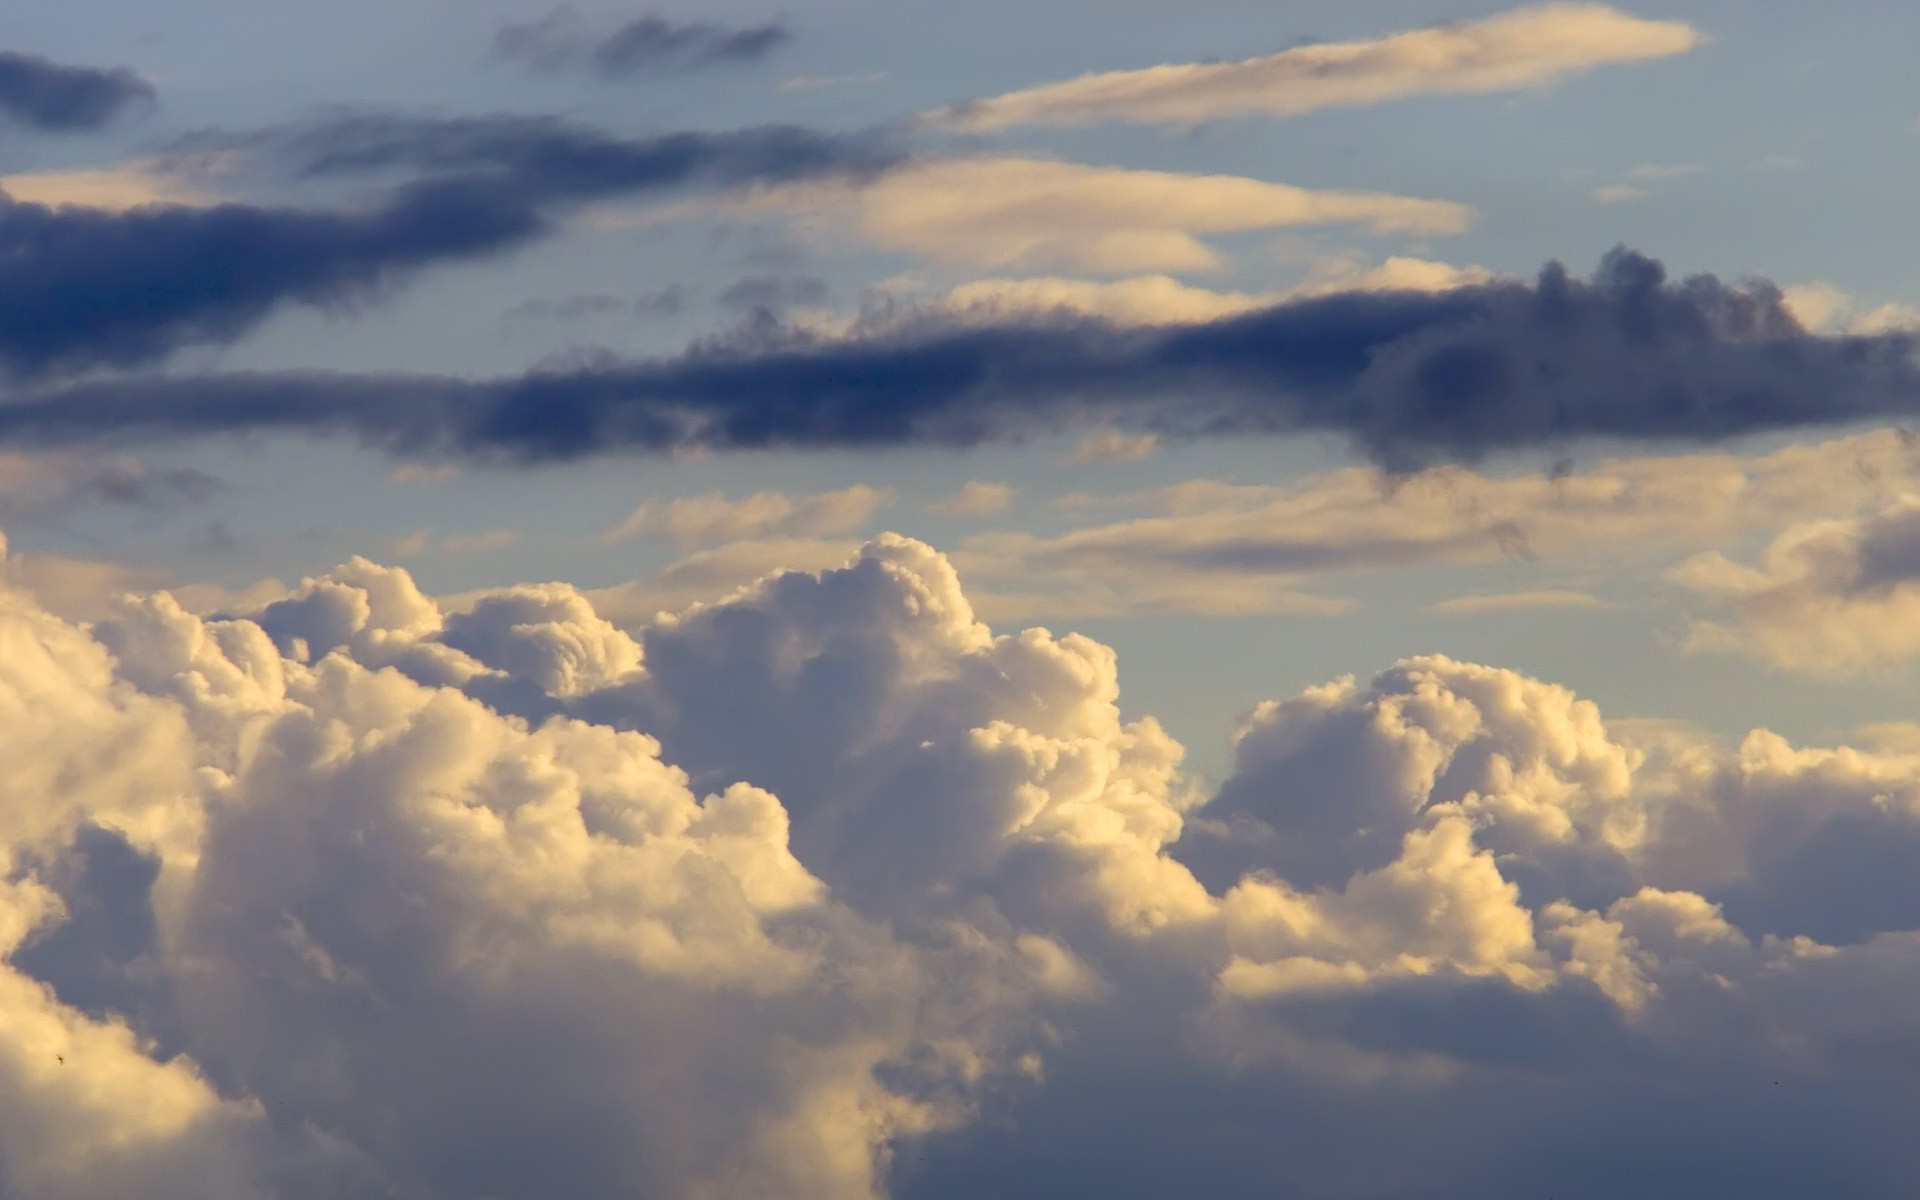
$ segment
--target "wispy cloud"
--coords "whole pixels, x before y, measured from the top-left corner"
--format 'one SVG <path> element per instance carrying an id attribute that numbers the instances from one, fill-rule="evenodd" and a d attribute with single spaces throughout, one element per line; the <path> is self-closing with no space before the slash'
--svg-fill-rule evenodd
<path id="1" fill-rule="evenodd" d="M 1602 4 L 1555 2 L 1477 20 L 1393 34 L 1376 40 L 1311 44 L 1260 57 L 1222 63 L 1170 64 L 1136 70 L 1103 72 L 950 107 L 930 115 L 937 124 L 981 132 L 1025 124 L 1076 125 L 1108 120 L 1180 125 L 1251 115 L 1287 117 L 1332 107 L 1376 104 L 1414 96 L 1503 92 L 1543 85 L 1602 65 L 1656 59 L 1684 53 L 1702 42 L 1702 34 L 1684 22 L 1643 19 Z"/>
<path id="2" fill-rule="evenodd" d="M 549 72 L 570 69 L 589 69 L 608 79 L 626 79 L 654 72 L 690 69 L 761 60 L 794 39 L 791 30 L 780 20 L 749 26 L 732 26 L 706 21 L 677 21 L 661 15 L 645 15 L 618 23 L 595 22 L 570 5 L 561 5 L 535 21 L 505 25 L 495 35 L 492 54 L 498 59 Z"/>

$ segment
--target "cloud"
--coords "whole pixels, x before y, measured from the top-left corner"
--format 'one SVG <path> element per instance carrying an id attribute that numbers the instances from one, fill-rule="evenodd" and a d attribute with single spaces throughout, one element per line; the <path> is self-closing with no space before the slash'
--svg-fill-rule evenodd
<path id="1" fill-rule="evenodd" d="M 337 1196 L 774 1195 L 823 1200 L 1050 1194 L 1153 1195 L 1194 1177 L 1231 1200 L 1269 1194 L 1278 1176 L 1313 1194 L 1616 1196 L 1629 1179 L 1682 1180 L 1651 1195 L 1895 1193 L 1917 1164 L 1900 1122 L 1915 1100 L 1911 990 L 1920 979 L 1919 760 L 1910 731 L 1883 730 L 1855 746 L 1796 746 L 1762 730 L 1727 744 L 1674 725 L 1611 721 L 1568 689 L 1499 668 L 1428 655 L 1258 705 L 1235 730 L 1231 774 L 1210 794 L 1182 775 L 1181 749 L 1152 719 L 1123 717 L 1113 651 L 1077 634 L 998 634 L 980 622 L 949 562 L 927 546 L 887 534 L 832 569 L 767 578 L 720 602 L 623 632 L 566 583 L 501 588 L 447 612 L 398 571 L 357 559 L 261 608 L 201 619 L 163 594 L 127 598 L 87 628 L 0 591 L 0 758 L 9 764 L 0 927 L 0 1140 L 10 1190 L 28 1198 Z"/>
<path id="2" fill-rule="evenodd" d="M 510 320 L 549 320 L 565 322 L 597 317 L 663 318 L 676 316 L 686 310 L 691 291 L 682 284 L 670 284 L 663 288 L 634 295 L 615 295 L 603 293 L 586 293 L 566 296 L 533 298 L 515 305 L 503 315 Z"/>
<path id="3" fill-rule="evenodd" d="M 1082 463 L 1143 461 L 1156 455 L 1164 448 L 1164 439 L 1156 433 L 1130 433 L 1110 429 L 1093 432 L 1082 439 L 1074 454 L 1074 461 Z"/>
<path id="4" fill-rule="evenodd" d="M 685 548 L 773 536 L 815 538 L 858 531 L 867 525 L 877 511 L 893 502 L 892 491 L 858 485 L 804 497 L 775 492 L 762 492 L 734 499 L 717 492 L 642 503 L 619 525 L 602 538 L 610 544 L 643 536 L 659 537 Z"/>
<path id="5" fill-rule="evenodd" d="M 147 206 L 120 212 L 0 200 L 0 248 L 10 265 L 0 289 L 0 366 L 25 374 L 150 362 L 184 343 L 235 340 L 281 303 L 335 304 L 362 296 L 378 285 L 431 265 L 500 253 L 552 230 L 555 206 L 609 195 L 829 171 L 875 163 L 873 142 L 778 128 L 621 141 L 552 121 L 516 118 L 425 121 L 365 115 L 251 137 L 295 155 L 309 175 L 402 169 L 430 174 L 401 184 L 367 209 L 336 211 L 225 203 L 203 207 Z M 210 134 L 195 144 L 204 150 L 221 141 Z"/>
<path id="6" fill-rule="evenodd" d="M 1010 484 L 984 481 L 968 481 L 952 495 L 930 506 L 929 511 L 947 516 L 978 516 L 1005 513 L 1012 505 L 1017 489 Z"/>
<path id="7" fill-rule="evenodd" d="M 558 368 L 500 380 L 337 374 L 236 374 L 103 380 L 17 392 L 0 410 L 0 445 L 68 445 L 259 430 L 347 433 L 392 451 L 532 460 L 693 449 L 979 445 L 1080 428 L 1130 427 L 1171 437 L 1336 432 L 1394 471 L 1508 451 L 1569 448 L 1594 439 L 1701 443 L 1753 433 L 1904 417 L 1920 403 L 1920 372 L 1909 333 L 1829 337 L 1807 333 L 1763 280 L 1733 286 L 1706 275 L 1672 283 L 1657 262 L 1620 250 L 1587 282 L 1551 264 L 1533 284 L 1497 282 L 1438 293 L 1345 293 L 1290 302 L 1207 324 L 1148 328 L 1059 319 L 976 327 L 935 320 L 871 338 L 838 339 L 761 330 L 653 361 Z"/>
<path id="8" fill-rule="evenodd" d="M 1786 306 L 1807 329 L 1841 332 L 1869 336 L 1891 333 L 1920 331 L 1920 311 L 1900 304 L 1890 303 L 1869 307 L 1852 295 L 1823 280 L 1784 287 L 1782 291 Z"/>
<path id="9" fill-rule="evenodd" d="M 1700 43 L 1702 35 L 1684 22 L 1646 20 L 1599 3 L 1557 3 L 1532 6 L 1478 20 L 1397 33 L 1376 40 L 1303 45 L 1270 55 L 1223 63 L 1169 64 L 1144 69 L 1103 72 L 946 108 L 929 116 L 937 124 L 977 132 L 1028 124 L 1078 125 L 1104 121 L 1181 125 L 1252 115 L 1288 117 L 1326 108 L 1376 104 L 1415 96 L 1492 93 L 1539 87 L 1605 64 L 1651 60 L 1684 53 Z"/>
<path id="10" fill-rule="evenodd" d="M 1586 592 L 1567 589 L 1541 589 L 1537 590 L 1463 595 L 1429 605 L 1428 611 L 1447 615 L 1470 616 L 1542 609 L 1590 609 L 1606 607 L 1606 602 Z"/>
<path id="11" fill-rule="evenodd" d="M 153 86 L 131 70 L 83 67 L 60 64 L 41 57 L 10 51 L 0 51 L 0 119 L 43 132 L 58 133 L 84 132 L 101 128 L 137 104 L 151 103 L 156 95 Z"/>
<path id="12" fill-rule="evenodd" d="M 83 453 L 27 454 L 0 453 L 0 518 L 14 524 L 71 516 L 87 508 L 99 506 L 131 507 L 151 512 L 165 512 L 207 500 L 224 491 L 226 485 L 218 478 L 194 468 L 152 468 L 135 456 Z"/>
<path id="13" fill-rule="evenodd" d="M 1675 164 L 1641 163 L 1629 169 L 1627 173 L 1630 179 L 1653 181 L 1688 177 L 1702 172 L 1705 167 L 1696 163 Z"/>
<path id="14" fill-rule="evenodd" d="M 956 286 L 908 314 L 923 317 L 927 309 L 950 312 L 955 318 L 988 321 L 1023 315 L 1083 315 L 1128 324 L 1203 323 L 1270 307 L 1288 300 L 1348 291 L 1439 291 L 1488 282 L 1496 277 L 1490 270 L 1393 255 L 1374 267 L 1363 267 L 1338 259 L 1322 263 L 1307 282 L 1288 288 L 1259 292 L 1218 291 L 1190 285 L 1165 274 L 1107 280 L 1046 277 L 976 279 Z"/>
<path id="15" fill-rule="evenodd" d="M 986 591 L 982 608 L 1017 595 L 1018 605 L 992 611 L 1022 618 L 1179 612 L 1316 614 L 1341 611 L 1340 601 L 1313 593 L 1337 576 L 1417 567 L 1526 560 L 1543 585 L 1513 593 L 1459 597 L 1433 605 L 1433 611 L 1460 614 L 1549 606 L 1595 607 L 1602 602 L 1575 588 L 1547 586 L 1559 575 L 1605 562 L 1663 567 L 1679 554 L 1722 545 L 1824 513 L 1839 521 L 1878 511 L 1920 485 L 1920 453 L 1911 434 L 1888 430 L 1750 457 L 1702 454 L 1609 459 L 1578 470 L 1489 475 L 1451 466 L 1396 478 L 1360 468 L 1326 472 L 1287 486 L 1239 485 L 1203 478 L 1133 495 L 1072 497 L 1073 509 L 1128 509 L 1127 515 L 1045 536 L 1013 530 L 978 534 L 961 543 L 954 557 Z M 1844 619 L 1839 628 L 1865 630 L 1866 624 Z"/>
<path id="16" fill-rule="evenodd" d="M 859 74 L 830 76 L 801 75 L 782 80 L 777 89 L 784 93 L 803 93 L 839 87 L 868 85 L 883 82 L 889 77 L 886 71 Z"/>
<path id="17" fill-rule="evenodd" d="M 1236 176 L 1204 175 L 1098 166 L 1029 158 L 971 158 L 914 162 L 866 181 L 764 188 L 736 202 L 748 215 L 820 215 L 847 222 L 858 235 L 876 244 L 978 269 L 1037 268 L 1103 273 L 1217 270 L 1224 260 L 1200 238 L 1204 235 L 1322 224 L 1354 224 L 1376 233 L 1454 234 L 1470 228 L 1474 213 L 1459 203 L 1368 192 L 1312 190 Z M 711 206 L 674 210 L 681 216 L 711 216 Z"/>
<path id="18" fill-rule="evenodd" d="M 74 207 L 121 211 L 148 205 L 205 206 L 214 202 L 212 196 L 185 181 L 180 174 L 152 161 L 100 169 L 33 172 L 0 176 L 0 192 L 14 201 L 53 208 Z"/>
<path id="19" fill-rule="evenodd" d="M 679 22 L 657 15 L 644 15 L 607 28 L 585 20 L 573 6 L 563 4 L 535 21 L 505 25 L 494 35 L 493 57 L 545 72 L 587 68 L 608 79 L 621 80 L 658 72 L 758 61 L 793 40 L 792 32 L 780 20 L 752 26 L 731 27 L 708 21 Z"/>
<path id="20" fill-rule="evenodd" d="M 1602 204 L 1618 204 L 1635 202 L 1647 198 L 1650 193 L 1642 188 L 1625 184 L 1610 184 L 1595 188 L 1592 194 L 1595 201 Z"/>
<path id="21" fill-rule="evenodd" d="M 394 555 L 403 558 L 414 558 L 430 553 L 446 557 L 461 557 L 512 548 L 520 543 L 522 534 L 510 528 L 501 527 L 474 534 L 441 536 L 437 538 L 432 529 L 421 529 L 396 540 L 393 546 Z"/>
<path id="22" fill-rule="evenodd" d="M 1749 565 L 1715 551 L 1704 552 L 1675 567 L 1670 578 L 1711 606 L 1730 610 L 1734 624 L 1704 618 L 1693 623 L 1686 645 L 1693 650 L 1751 654 L 1780 669 L 1824 678 L 1843 678 L 1892 671 L 1920 657 L 1920 495 L 1907 494 L 1867 517 L 1799 521 L 1778 534 Z"/>

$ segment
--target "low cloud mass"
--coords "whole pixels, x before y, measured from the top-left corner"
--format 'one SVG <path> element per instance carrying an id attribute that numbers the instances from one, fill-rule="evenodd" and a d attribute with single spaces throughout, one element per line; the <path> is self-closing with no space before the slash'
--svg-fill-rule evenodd
<path id="1" fill-rule="evenodd" d="M 947 560 L 926 545 L 885 534 L 837 570 L 773 576 L 725 601 L 620 629 L 565 583 L 502 589 L 449 612 L 401 572 L 359 558 L 259 609 L 201 619 L 164 594 L 126 596 L 85 628 L 0 590 L 0 750 L 9 766 L 0 834 L 0 1191 L 10 1197 L 865 1197 L 1056 1196 L 1063 1176 L 1102 1195 L 1146 1198 L 1198 1177 L 1215 1196 L 1552 1195 L 1895 1194 L 1918 1165 L 1899 1124 L 1920 1095 L 1904 1064 L 1920 1036 L 1905 998 L 1920 975 L 1920 897 L 1903 866 L 1920 840 L 1920 730 L 1882 727 L 1861 746 L 1799 747 L 1761 729 L 1730 745 L 1668 724 L 1613 723 L 1567 690 L 1495 667 L 1421 657 L 1260 705 L 1236 729 L 1230 777 L 1206 789 L 1156 721 L 1122 717 L 1114 653 L 1078 634 L 996 633 L 978 622 Z"/>

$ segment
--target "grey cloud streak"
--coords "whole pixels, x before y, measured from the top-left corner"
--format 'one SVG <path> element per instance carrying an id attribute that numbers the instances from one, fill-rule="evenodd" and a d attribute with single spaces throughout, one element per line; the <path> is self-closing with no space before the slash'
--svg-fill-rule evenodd
<path id="1" fill-rule="evenodd" d="M 1176 437 L 1342 433 L 1375 462 L 1397 471 L 1508 450 L 1563 449 L 1588 439 L 1703 443 L 1768 430 L 1829 426 L 1920 411 L 1915 335 L 1823 336 L 1802 329 L 1767 282 L 1726 283 L 1707 275 L 1672 281 L 1657 261 L 1620 248 L 1586 281 L 1550 263 L 1532 283 L 1501 281 L 1438 293 L 1356 292 L 1297 300 L 1206 324 L 1152 327 L 1063 318 L 960 328 L 935 316 L 874 336 L 831 339 L 774 333 L 701 344 L 675 357 L 486 380 L 441 377 L 275 374 L 111 380 L 17 394 L 0 409 L 0 441 L 41 444 L 83 443 L 136 433 L 146 438 L 279 431 L 349 434 L 390 450 L 526 462 L 689 448 L 971 446 L 1118 423 Z"/>

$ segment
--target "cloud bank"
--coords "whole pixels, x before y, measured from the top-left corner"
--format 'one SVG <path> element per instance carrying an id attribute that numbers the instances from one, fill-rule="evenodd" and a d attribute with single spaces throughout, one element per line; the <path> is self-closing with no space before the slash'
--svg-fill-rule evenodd
<path id="1" fill-rule="evenodd" d="M 1258 706 L 1235 731 L 1233 773 L 1209 795 L 1180 772 L 1181 749 L 1150 719 L 1123 719 L 1113 652 L 1080 635 L 996 634 L 977 621 L 950 565 L 929 547 L 887 534 L 838 569 L 770 578 L 726 600 L 623 633 L 564 583 L 505 588 L 447 612 L 398 571 L 357 559 L 245 615 L 195 618 L 167 595 L 128 596 L 91 628 L 64 623 L 13 590 L 0 592 L 0 746 L 10 767 L 0 830 L 0 1181 L 19 1198 L 486 1196 L 911 1197 L 1159 1194 L 1181 1177 L 1226 1197 L 1270 1195 L 1277 1180 L 1310 1195 L 1615 1195 L 1631 1180 L 1652 1195 L 1887 1193 L 1917 1166 L 1899 1120 L 1919 1096 L 1904 1063 L 1920 1033 L 1903 998 L 1920 972 L 1920 899 L 1905 865 L 1920 842 L 1920 730 L 1887 725 L 1859 747 L 1799 748 L 1761 730 L 1730 746 L 1669 726 L 1610 725 L 1568 690 L 1493 667 L 1425 657 Z"/>
<path id="2" fill-rule="evenodd" d="M 1642 19 L 1600 3 L 1551 3 L 1457 24 L 1402 32 L 1374 40 L 1309 44 L 1264 56 L 1224 63 L 1170 64 L 1143 69 L 1102 72 L 953 106 L 929 115 L 935 124 L 978 133 L 1027 124 L 1076 125 L 1105 121 L 1182 125 L 1253 115 L 1288 117 L 1327 108 L 1376 104 L 1416 96 L 1505 92 L 1544 85 L 1606 64 L 1651 60 L 1684 53 L 1699 44 L 1702 36 L 1685 22 Z"/>
<path id="3" fill-rule="evenodd" d="M 429 121 L 367 114 L 233 139 L 207 134 L 186 144 L 197 149 L 256 147 L 287 155 L 309 177 L 400 171 L 412 176 L 363 209 L 334 210 L 224 203 L 198 207 L 153 204 L 122 211 L 18 202 L 0 193 L 0 251 L 8 265 L 0 281 L 0 367 L 23 375 L 146 364 L 187 343 L 233 341 L 282 303 L 336 304 L 427 266 L 500 253 L 549 232 L 565 206 L 614 195 L 871 169 L 886 156 L 872 138 L 823 135 L 790 126 L 621 140 L 556 121 L 533 118 L 469 118 Z"/>
<path id="4" fill-rule="evenodd" d="M 966 446 L 1112 426 L 1170 437 L 1336 433 L 1393 471 L 1517 450 L 1565 450 L 1596 439 L 1703 443 L 1759 432 L 1903 417 L 1920 407 L 1916 334 L 1822 335 L 1807 333 L 1764 280 L 1731 285 L 1707 275 L 1672 282 L 1657 261 L 1619 249 L 1586 281 L 1551 263 L 1534 282 L 1500 280 L 1442 291 L 1351 292 L 1296 300 L 1209 322 L 1144 327 L 1071 316 L 980 324 L 932 312 L 925 322 L 893 322 L 873 337 L 824 337 L 763 331 L 700 345 L 677 357 L 481 381 L 440 377 L 273 374 L 99 380 L 18 392 L 0 407 L 0 443 L 51 445 L 242 432 L 346 433 L 393 451 L 530 461 L 693 448 Z"/>
<path id="5" fill-rule="evenodd" d="M 155 89 L 144 79 L 129 69 L 104 69 L 60 64 L 38 56 L 0 50 L 0 119 L 45 133 L 70 133 L 91 131 L 105 126 L 131 108 L 154 99 Z"/>

